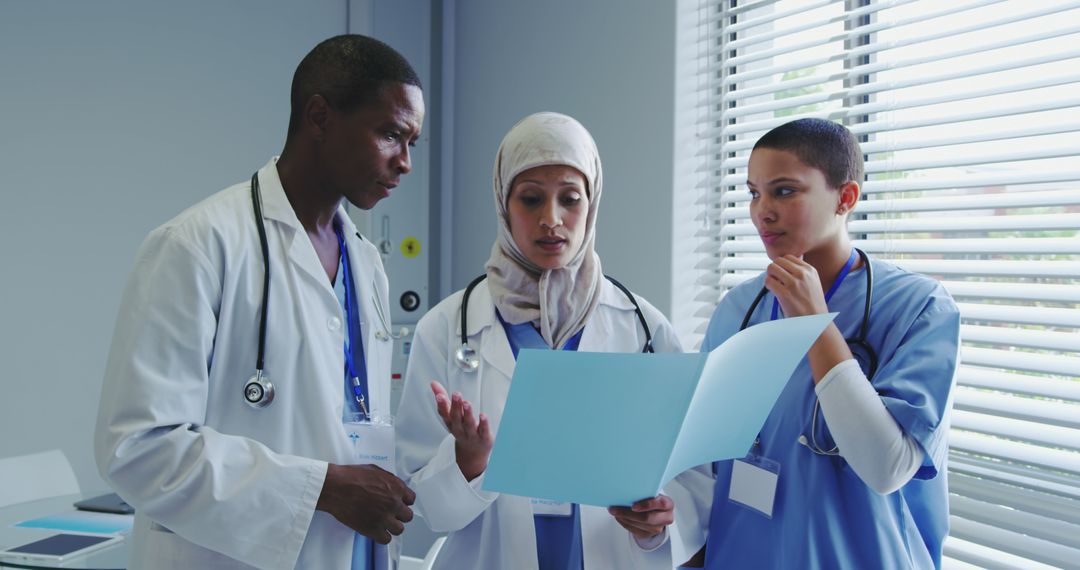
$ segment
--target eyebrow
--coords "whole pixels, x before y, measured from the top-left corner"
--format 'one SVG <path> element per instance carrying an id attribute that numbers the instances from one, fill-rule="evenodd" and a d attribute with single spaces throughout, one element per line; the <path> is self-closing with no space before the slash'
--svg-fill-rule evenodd
<path id="1" fill-rule="evenodd" d="M 580 186 L 579 182 L 574 179 L 564 179 L 556 182 L 556 184 L 562 187 L 571 186 L 575 187 L 575 188 Z M 536 179 L 522 179 L 517 181 L 517 184 L 522 184 L 529 183 L 537 185 L 543 185 L 544 181 Z"/>
<path id="2" fill-rule="evenodd" d="M 799 184 L 802 182 L 798 179 L 787 177 L 780 177 L 767 182 L 766 185 L 769 186 L 774 185 L 780 183 L 792 183 Z M 751 181 L 747 180 L 747 185 L 753 187 L 754 185 Z"/>
<path id="3" fill-rule="evenodd" d="M 391 124 L 393 129 L 403 134 L 410 135 L 411 139 L 416 141 L 420 136 L 420 129 L 404 121 L 398 120 L 391 120 Z"/>

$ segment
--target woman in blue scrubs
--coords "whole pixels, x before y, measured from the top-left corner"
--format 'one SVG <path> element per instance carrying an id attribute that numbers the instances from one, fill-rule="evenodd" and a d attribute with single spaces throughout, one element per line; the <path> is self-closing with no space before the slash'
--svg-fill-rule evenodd
<path id="1" fill-rule="evenodd" d="M 722 300 L 711 319 L 701 350 L 711 350 L 744 327 L 773 319 L 831 312 L 839 313 L 789 380 L 746 459 L 715 463 L 716 483 L 705 554 L 705 568 L 940 568 L 942 544 L 948 530 L 947 445 L 952 389 L 958 358 L 960 316 L 953 300 L 937 282 L 853 250 L 845 225 L 858 200 L 863 172 L 862 153 L 853 135 L 845 127 L 825 120 L 803 119 L 775 128 L 756 143 L 747 166 L 751 217 L 772 262 L 764 273 L 732 289 Z"/>

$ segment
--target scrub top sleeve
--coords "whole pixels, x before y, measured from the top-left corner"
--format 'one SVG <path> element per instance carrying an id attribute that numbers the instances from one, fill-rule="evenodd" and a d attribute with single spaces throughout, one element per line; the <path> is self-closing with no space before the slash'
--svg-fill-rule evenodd
<path id="1" fill-rule="evenodd" d="M 710 319 L 700 347 L 700 352 L 705 353 L 710 351 L 721 344 L 722 340 L 717 338 L 716 330 L 719 326 L 718 321 L 720 314 L 720 308 L 718 307 L 713 313 Z"/>
<path id="2" fill-rule="evenodd" d="M 711 317 L 700 347 L 700 352 L 705 353 L 709 352 L 719 346 L 732 335 L 722 332 L 725 327 L 724 318 L 722 314 L 723 307 L 718 306 Z"/>
<path id="3" fill-rule="evenodd" d="M 937 475 L 937 466 L 944 464 L 947 453 L 948 412 L 951 405 L 951 391 L 954 384 L 959 357 L 959 337 L 960 315 L 954 303 L 948 297 L 935 295 L 931 297 L 924 310 L 905 333 L 898 347 L 877 373 L 873 383 L 886 407 L 906 434 L 918 442 L 925 452 L 923 464 L 915 474 L 917 479 L 931 479 Z"/>
<path id="4" fill-rule="evenodd" d="M 742 285 L 730 291 L 723 297 L 711 316 L 700 348 L 700 352 L 708 352 L 724 343 L 728 339 L 739 331 L 739 327 L 745 311 L 753 300 L 752 295 L 745 302 L 744 307 L 741 302 L 742 298 L 747 296 L 743 290 L 746 285 Z"/>

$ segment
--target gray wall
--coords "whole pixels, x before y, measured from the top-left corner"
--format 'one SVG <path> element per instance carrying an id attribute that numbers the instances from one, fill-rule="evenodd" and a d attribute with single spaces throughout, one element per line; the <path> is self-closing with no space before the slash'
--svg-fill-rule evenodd
<path id="1" fill-rule="evenodd" d="M 453 215 L 453 288 L 461 288 L 484 269 L 496 232 L 491 175 L 495 153 L 502 136 L 519 119 L 532 112 L 552 109 L 579 119 L 596 138 L 604 168 L 605 185 L 597 229 L 597 247 L 606 273 L 614 276 L 666 312 L 671 308 L 671 266 L 675 25 L 675 3 L 664 1 L 549 0 L 541 2 L 493 0 L 458 0 L 454 16 Z"/>
<path id="2" fill-rule="evenodd" d="M 300 59 L 319 40 L 345 31 L 345 3 L 341 0 L 143 2 L 139 0 L 97 0 L 93 2 L 0 0 L 0 261 L 0 457 L 59 447 L 68 455 L 84 490 L 104 488 L 92 460 L 91 435 L 98 405 L 104 365 L 121 293 L 136 249 L 147 232 L 201 198 L 247 177 L 282 148 L 289 110 L 288 95 L 292 72 Z"/>
<path id="3" fill-rule="evenodd" d="M 384 30 L 415 17 L 423 28 L 425 0 L 410 0 L 389 10 L 377 0 L 258 1 L 147 3 L 136 0 L 100 0 L 89 2 L 0 0 L 0 261 L 0 457 L 60 447 L 69 456 L 84 489 L 103 488 L 92 459 L 91 440 L 105 360 L 122 289 L 137 247 L 147 232 L 198 200 L 247 176 L 281 148 L 288 115 L 288 87 L 295 64 L 317 41 L 346 30 L 369 31 L 408 53 L 408 33 Z M 520 117 L 537 110 L 557 110 L 578 117 L 595 135 L 604 161 L 606 184 L 596 241 L 606 269 L 665 311 L 671 307 L 671 265 L 675 9 L 668 2 L 438 0 L 433 74 L 442 60 L 452 74 L 444 80 L 453 89 L 436 103 L 426 95 L 429 111 L 448 103 L 449 114 L 429 115 L 426 130 L 445 125 L 443 138 L 429 141 L 439 169 L 433 176 L 433 206 L 447 205 L 432 221 L 432 241 L 440 234 L 451 245 L 438 252 L 447 275 L 432 274 L 442 294 L 461 287 L 481 270 L 495 235 L 490 170 L 499 139 Z"/>

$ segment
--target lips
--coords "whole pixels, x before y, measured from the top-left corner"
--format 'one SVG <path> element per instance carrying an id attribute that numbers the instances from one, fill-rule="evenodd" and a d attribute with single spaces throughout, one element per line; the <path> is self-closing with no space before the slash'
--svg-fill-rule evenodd
<path id="1" fill-rule="evenodd" d="M 760 233 L 761 241 L 766 245 L 770 245 L 777 241 L 783 234 L 780 232 L 776 232 L 766 231 Z"/>
<path id="2" fill-rule="evenodd" d="M 535 242 L 542 250 L 555 252 L 558 251 L 565 247 L 567 240 L 559 237 L 547 237 L 536 240 Z"/>

